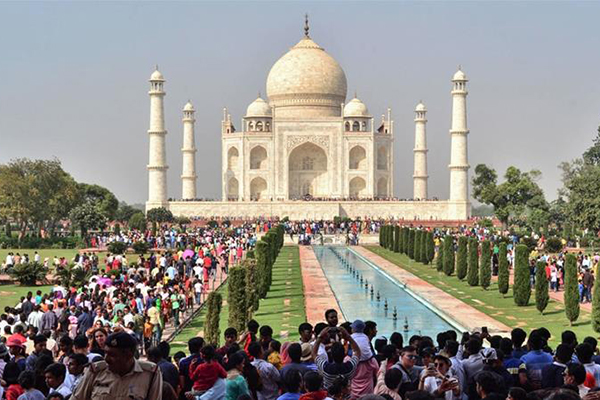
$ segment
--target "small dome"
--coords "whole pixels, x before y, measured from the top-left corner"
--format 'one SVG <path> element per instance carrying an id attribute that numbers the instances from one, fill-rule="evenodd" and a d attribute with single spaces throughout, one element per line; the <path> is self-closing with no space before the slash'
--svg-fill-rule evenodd
<path id="1" fill-rule="evenodd" d="M 351 101 L 346 104 L 344 108 L 344 117 L 370 117 L 369 112 L 365 104 L 355 96 Z"/>
<path id="2" fill-rule="evenodd" d="M 416 107 L 415 111 L 422 112 L 426 112 L 427 110 L 423 102 L 419 102 L 417 106 Z"/>
<path id="3" fill-rule="evenodd" d="M 267 102 L 259 96 L 259 97 L 250 104 L 247 109 L 246 113 L 246 117 L 271 117 L 272 115 L 271 108 Z"/>
<path id="4" fill-rule="evenodd" d="M 195 110 L 191 102 L 189 100 L 185 105 L 183 110 L 186 111 L 195 111 Z"/>
<path id="5" fill-rule="evenodd" d="M 160 71 L 159 72 L 157 68 L 152 74 L 150 78 L 151 81 L 164 81 L 164 78 Z"/>
<path id="6" fill-rule="evenodd" d="M 465 73 L 459 68 L 459 69 L 454 75 L 452 80 L 455 81 L 467 81 L 467 78 Z"/>

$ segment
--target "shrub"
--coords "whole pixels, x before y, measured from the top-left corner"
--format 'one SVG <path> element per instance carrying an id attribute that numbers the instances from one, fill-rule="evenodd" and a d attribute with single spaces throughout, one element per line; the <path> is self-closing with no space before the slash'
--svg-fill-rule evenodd
<path id="1" fill-rule="evenodd" d="M 124 254 L 127 249 L 127 244 L 123 242 L 117 241 L 112 241 L 108 246 L 108 251 L 114 254 Z"/>
<path id="2" fill-rule="evenodd" d="M 417 262 L 421 262 L 421 236 L 422 232 L 421 230 L 417 230 L 415 231 L 414 242 L 414 260 Z"/>
<path id="3" fill-rule="evenodd" d="M 393 251 L 397 253 L 400 251 L 400 228 L 397 224 L 395 227 L 394 225 L 394 244 Z"/>
<path id="4" fill-rule="evenodd" d="M 414 254 L 415 234 L 415 230 L 413 229 L 409 229 L 408 242 L 408 254 L 409 258 L 414 260 Z"/>
<path id="5" fill-rule="evenodd" d="M 580 311 L 578 281 L 576 259 L 575 254 L 567 254 L 565 266 L 565 279 L 564 298 L 565 312 L 571 326 L 578 318 Z"/>
<path id="6" fill-rule="evenodd" d="M 530 274 L 529 270 L 528 259 L 530 252 L 528 246 L 521 244 L 516 246 L 515 259 L 515 266 L 513 290 L 513 296 L 515 304 L 519 306 L 527 306 L 531 295 Z"/>
<path id="7" fill-rule="evenodd" d="M 547 264 L 543 261 L 539 261 L 536 265 L 536 272 L 535 295 L 536 307 L 542 315 L 549 302 L 548 281 L 545 268 Z"/>
<path id="8" fill-rule="evenodd" d="M 19 282 L 23 286 L 33 286 L 37 285 L 37 282 L 46 283 L 47 281 L 46 276 L 48 272 L 48 268 L 44 267 L 41 263 L 30 262 L 28 263 L 22 263 L 16 265 L 8 271 L 9 276 Z"/>
<path id="9" fill-rule="evenodd" d="M 477 286 L 479 282 L 479 278 L 478 275 L 479 271 L 479 267 L 478 248 L 479 246 L 477 238 L 473 237 L 469 239 L 468 248 L 468 260 L 467 283 L 471 286 Z"/>
<path id="10" fill-rule="evenodd" d="M 77 287 L 81 287 L 88 282 L 92 274 L 91 271 L 86 271 L 82 268 L 78 266 L 72 264 L 62 268 L 57 269 L 55 276 L 55 282 L 59 283 L 66 288 Z"/>
<path id="11" fill-rule="evenodd" d="M 595 332 L 600 333 L 600 282 L 599 280 L 600 272 L 597 271 L 596 276 L 595 283 L 593 287 L 592 300 L 592 313 L 591 317 L 592 323 L 592 327 Z"/>
<path id="12" fill-rule="evenodd" d="M 147 222 L 145 215 L 141 212 L 137 212 L 131 216 L 128 222 L 129 228 L 132 229 L 138 230 L 143 232 L 146 230 Z"/>
<path id="13" fill-rule="evenodd" d="M 410 230 L 408 227 L 404 227 L 403 226 L 401 236 L 402 234 L 403 248 L 403 253 L 407 255 L 408 255 L 409 248 L 409 244 L 408 244 L 410 236 Z"/>
<path id="14" fill-rule="evenodd" d="M 458 242 L 457 266 L 456 270 L 458 279 L 463 280 L 466 278 L 467 273 L 468 269 L 467 252 L 468 238 L 465 236 L 460 236 Z"/>
<path id="15" fill-rule="evenodd" d="M 429 263 L 427 249 L 427 244 L 428 236 L 429 232 L 425 231 L 422 231 L 421 238 L 421 243 L 420 248 L 421 252 L 421 256 L 420 258 L 422 263 L 427 264 Z"/>
<path id="16" fill-rule="evenodd" d="M 427 235 L 427 257 L 428 263 L 432 263 L 435 257 L 435 245 L 433 232 L 429 231 Z"/>
<path id="17" fill-rule="evenodd" d="M 483 240 L 481 247 L 481 256 L 479 272 L 479 283 L 482 288 L 486 289 L 490 286 L 491 276 L 491 244 L 489 240 Z"/>
<path id="18" fill-rule="evenodd" d="M 228 326 L 233 327 L 240 332 L 241 332 L 245 329 L 247 320 L 247 298 L 245 278 L 245 270 L 241 267 L 234 267 L 229 270 L 229 275 L 227 280 L 228 284 L 228 303 L 229 309 Z"/>
<path id="19" fill-rule="evenodd" d="M 149 221 L 154 222 L 161 223 L 168 222 L 172 222 L 174 219 L 172 212 L 163 207 L 158 207 L 160 208 L 155 208 L 148 210 L 146 216 Z"/>
<path id="20" fill-rule="evenodd" d="M 537 246 L 537 240 L 534 239 L 534 238 L 527 236 L 521 238 L 520 242 L 528 247 L 529 251 L 530 252 L 534 250 Z"/>
<path id="21" fill-rule="evenodd" d="M 444 269 L 444 259 L 443 261 L 444 256 L 443 252 L 444 248 L 443 242 L 443 238 L 440 238 L 440 243 L 438 247 L 438 252 L 436 262 L 436 270 L 441 273 Z"/>
<path id="22" fill-rule="evenodd" d="M 455 268 L 455 256 L 453 239 L 453 235 L 446 235 L 443 245 L 444 247 L 444 273 L 448 276 L 453 275 Z"/>
<path id="23" fill-rule="evenodd" d="M 218 291 L 214 291 L 209 294 L 206 301 L 207 305 L 207 310 L 205 324 L 205 339 L 208 344 L 218 347 L 220 338 L 220 330 L 219 328 L 220 314 L 222 306 L 222 296 Z"/>
<path id="24" fill-rule="evenodd" d="M 243 264 L 243 268 L 245 268 L 246 274 L 246 292 L 247 304 L 248 320 L 252 319 L 253 314 L 258 310 L 259 306 L 259 296 L 257 288 L 257 277 L 256 270 L 257 272 L 256 260 L 247 258 Z"/>
<path id="25" fill-rule="evenodd" d="M 550 237 L 546 242 L 546 250 L 551 253 L 557 253 L 561 251 L 563 246 L 562 243 L 561 239 L 557 237 Z"/>
<path id="26" fill-rule="evenodd" d="M 498 257 L 499 257 L 498 274 L 498 288 L 500 293 L 504 296 L 508 292 L 509 286 L 509 274 L 507 254 L 507 243 L 500 243 Z"/>
<path id="27" fill-rule="evenodd" d="M 143 241 L 137 241 L 133 243 L 132 247 L 136 254 L 142 255 L 148 252 L 149 248 L 149 244 L 147 242 Z"/>

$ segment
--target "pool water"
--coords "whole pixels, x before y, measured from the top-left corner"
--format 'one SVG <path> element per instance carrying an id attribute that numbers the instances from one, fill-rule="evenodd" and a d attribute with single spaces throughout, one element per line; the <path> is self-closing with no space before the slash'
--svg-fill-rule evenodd
<path id="1" fill-rule="evenodd" d="M 317 258 L 338 302 L 345 319 L 351 322 L 356 319 L 376 321 L 378 334 L 389 338 L 392 332 L 400 332 L 404 337 L 405 343 L 411 335 L 427 335 L 435 339 L 438 332 L 450 330 L 456 330 L 454 326 L 403 289 L 403 285 L 374 267 L 363 258 L 348 247 L 338 246 L 313 246 Z M 379 301 L 377 297 L 379 292 Z M 387 310 L 385 306 L 387 301 Z"/>

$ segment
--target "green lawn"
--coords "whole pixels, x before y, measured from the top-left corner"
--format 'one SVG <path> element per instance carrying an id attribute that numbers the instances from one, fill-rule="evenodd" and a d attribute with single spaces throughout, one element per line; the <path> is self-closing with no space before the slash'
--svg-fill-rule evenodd
<path id="1" fill-rule="evenodd" d="M 42 261 L 48 256 L 50 264 L 52 264 L 54 257 L 66 257 L 70 262 L 80 250 L 78 249 L 0 249 L 0 264 L 4 262 L 8 253 L 12 251 L 13 255 L 18 253 L 22 256 L 27 253 L 31 261 L 33 260 L 35 250 L 39 253 Z M 136 262 L 138 258 L 137 254 L 128 253 L 127 258 L 128 262 Z M 107 253 L 105 252 L 99 252 L 98 255 L 100 262 L 101 269 L 103 265 L 103 260 Z"/>
<path id="2" fill-rule="evenodd" d="M 45 286 L 25 287 L 17 285 L 0 285 L 0 313 L 4 313 L 4 307 L 7 306 L 14 307 L 20 299 L 21 296 L 25 296 L 29 290 L 35 295 L 36 290 L 41 290 L 43 294 L 47 293 L 51 290 L 52 286 Z"/>
<path id="3" fill-rule="evenodd" d="M 272 284 L 266 298 L 261 300 L 259 308 L 254 317 L 261 325 L 270 325 L 274 331 L 274 338 L 281 341 L 294 340 L 298 338 L 297 326 L 306 320 L 302 280 L 299 257 L 299 251 L 297 246 L 284 246 L 281 251 L 274 265 Z M 192 337 L 202 335 L 205 316 L 204 309 L 198 317 L 179 334 L 172 342 L 171 355 L 180 350 L 187 353 L 187 341 Z M 228 316 L 227 295 L 227 287 L 220 288 L 224 300 L 220 320 L 220 329 L 222 333 L 226 328 Z"/>
<path id="4" fill-rule="evenodd" d="M 563 303 L 551 300 L 548 305 L 543 316 L 538 312 L 535 306 L 535 299 L 533 290 L 530 300 L 530 305 L 525 307 L 519 307 L 515 305 L 512 296 L 511 288 L 504 299 L 498 291 L 498 285 L 493 281 L 488 290 L 484 290 L 480 287 L 471 287 L 466 282 L 460 281 L 454 276 L 447 277 L 443 272 L 437 272 L 435 266 L 414 262 L 405 255 L 393 252 L 378 246 L 365 246 L 365 248 L 381 256 L 444 291 L 512 328 L 521 327 L 527 331 L 544 326 L 552 333 L 551 345 L 559 345 L 561 332 L 568 329 L 572 330 L 577 334 L 580 343 L 585 336 L 598 336 L 592 329 L 590 319 L 590 313 L 581 310 L 579 319 L 571 328 L 565 315 Z"/>

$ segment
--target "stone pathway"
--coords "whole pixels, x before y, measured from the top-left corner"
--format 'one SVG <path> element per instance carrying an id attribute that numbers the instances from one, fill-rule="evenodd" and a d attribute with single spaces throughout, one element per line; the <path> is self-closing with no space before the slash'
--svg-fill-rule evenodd
<path id="1" fill-rule="evenodd" d="M 482 326 L 487 326 L 490 333 L 504 335 L 508 334 L 511 330 L 511 328 L 463 302 L 440 289 L 421 279 L 397 265 L 372 252 L 365 248 L 361 247 L 353 247 L 354 250 L 383 270 L 398 281 L 404 284 L 411 290 L 432 304 L 439 310 L 451 319 L 459 323 L 470 331 L 478 329 Z"/>
<path id="2" fill-rule="evenodd" d="M 333 308 L 341 311 L 341 309 L 317 259 L 312 247 L 306 246 L 299 246 L 300 263 L 301 267 L 304 290 L 306 317 L 308 322 L 314 325 L 319 322 L 324 322 L 324 312 L 328 309 Z M 344 322 L 343 314 L 339 312 L 339 323 Z"/>

